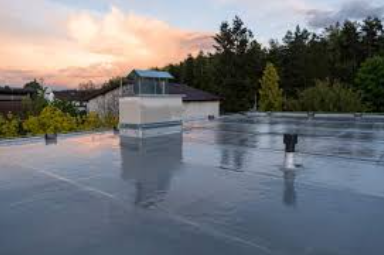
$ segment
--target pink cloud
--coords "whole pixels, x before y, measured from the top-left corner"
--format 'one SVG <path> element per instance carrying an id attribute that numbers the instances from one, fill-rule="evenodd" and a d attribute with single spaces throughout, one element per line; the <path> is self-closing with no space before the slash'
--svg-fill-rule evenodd
<path id="1" fill-rule="evenodd" d="M 26 33 L 29 25 L 22 20 L 17 22 L 13 19 L 3 17 L 3 24 L 0 28 L 1 45 L 0 52 L 2 59 L 0 66 L 0 83 L 16 84 L 20 85 L 33 78 L 44 78 L 47 85 L 53 85 L 75 87 L 81 82 L 91 80 L 100 83 L 114 76 L 127 74 L 132 68 L 146 68 L 154 66 L 160 66 L 183 59 L 190 53 L 195 54 L 201 50 L 210 50 L 212 45 L 212 34 L 204 32 L 190 31 L 181 29 L 159 20 L 130 13 L 125 13 L 114 7 L 108 12 L 103 15 L 85 11 L 81 12 L 59 8 L 59 6 L 51 6 L 61 15 L 54 17 L 50 14 L 52 10 L 40 13 L 46 27 L 39 24 L 40 28 L 33 32 Z M 2 8 L 9 6 L 2 3 Z M 43 4 L 45 0 L 38 0 Z M 33 15 L 33 19 L 39 18 Z M 52 18 L 52 24 L 48 21 Z"/>

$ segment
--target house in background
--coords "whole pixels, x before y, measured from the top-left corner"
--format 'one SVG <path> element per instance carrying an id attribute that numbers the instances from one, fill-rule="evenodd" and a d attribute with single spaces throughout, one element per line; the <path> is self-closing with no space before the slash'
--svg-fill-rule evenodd
<path id="1" fill-rule="evenodd" d="M 36 91 L 29 89 L 15 88 L 11 88 L 7 86 L 5 87 L 0 87 L 0 114 L 4 115 L 9 113 L 10 112 L 14 114 L 18 114 L 22 112 L 23 110 L 23 100 L 30 98 L 36 93 Z"/>
<path id="2" fill-rule="evenodd" d="M 183 119 L 186 120 L 206 118 L 210 116 L 218 117 L 220 113 L 220 97 L 201 90 L 196 89 L 183 84 L 178 84 L 169 82 L 174 78 L 167 72 L 156 71 L 148 70 L 134 70 L 119 84 L 115 84 L 101 89 L 92 94 L 88 98 L 88 112 L 95 112 L 103 116 L 109 113 L 115 115 L 119 115 L 119 98 L 121 97 L 147 95 L 159 96 L 167 94 L 179 95 L 183 95 Z"/>
<path id="3" fill-rule="evenodd" d="M 0 87 L 0 114 L 6 115 L 10 112 L 14 114 L 20 114 L 23 110 L 23 100 L 36 96 L 39 92 L 33 89 L 17 88 L 12 88 L 8 86 Z M 80 112 L 87 112 L 87 98 L 92 92 L 88 91 L 78 90 L 70 90 L 54 91 L 50 88 L 46 88 L 44 91 L 44 97 L 48 102 L 52 102 L 55 100 L 59 100 L 69 102 L 73 104 Z"/>
<path id="4" fill-rule="evenodd" d="M 63 90 L 61 91 L 55 91 L 53 92 L 54 96 L 54 100 L 55 99 L 72 103 L 73 106 L 80 112 L 87 112 L 87 99 L 92 92 L 84 90 Z"/>

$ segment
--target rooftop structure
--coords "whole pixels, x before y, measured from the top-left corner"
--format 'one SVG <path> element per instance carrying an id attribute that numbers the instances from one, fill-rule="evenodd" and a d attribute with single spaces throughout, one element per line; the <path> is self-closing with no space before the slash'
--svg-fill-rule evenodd
<path id="1" fill-rule="evenodd" d="M 89 112 L 96 112 L 102 115 L 110 114 L 119 115 L 119 99 L 122 97 L 147 97 L 172 95 L 175 96 L 181 96 L 183 104 L 183 119 L 185 120 L 201 118 L 208 118 L 210 115 L 216 117 L 220 115 L 220 102 L 221 98 L 208 92 L 204 91 L 181 84 L 172 83 L 169 79 L 173 78 L 168 72 L 134 70 L 125 78 L 108 86 L 102 88 L 89 95 L 87 108 Z"/>
<path id="2" fill-rule="evenodd" d="M 267 254 L 271 255 L 292 254 L 298 255 L 317 254 L 381 255 L 384 249 L 383 237 L 384 233 L 384 121 L 382 117 L 351 117 L 320 115 L 310 119 L 303 115 L 291 116 L 269 116 L 235 115 L 215 121 L 190 122 L 185 126 L 183 135 L 139 141 L 122 139 L 111 133 L 100 133 L 59 137 L 56 145 L 46 146 L 44 141 L 39 139 L 4 142 L 0 146 L 0 245 L 2 254 L 71 254 L 75 255 L 98 254 L 214 254 Z M 283 137 L 284 133 L 298 133 L 296 164 L 300 166 L 296 171 L 284 172 L 284 146 Z"/>
<path id="3" fill-rule="evenodd" d="M 136 69 L 132 71 L 128 76 L 133 78 L 138 77 L 146 79 L 161 79 L 170 80 L 175 78 L 169 73 L 164 71 L 148 70 L 140 70 Z"/>
<path id="4" fill-rule="evenodd" d="M 132 86 L 130 93 L 127 94 L 128 96 L 133 95 L 147 95 L 158 94 L 160 95 L 169 94 L 168 89 L 169 80 L 175 79 L 172 75 L 167 72 L 158 71 L 150 70 L 134 70 L 127 76 L 130 81 L 127 86 Z"/>

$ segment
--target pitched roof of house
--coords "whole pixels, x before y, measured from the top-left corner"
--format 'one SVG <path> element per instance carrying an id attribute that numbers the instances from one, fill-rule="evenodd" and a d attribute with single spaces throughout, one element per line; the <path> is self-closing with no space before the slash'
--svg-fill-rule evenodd
<path id="1" fill-rule="evenodd" d="M 163 71 L 145 70 L 141 70 L 135 69 L 127 76 L 129 77 L 133 73 L 142 78 L 147 78 L 164 79 L 174 79 L 174 78 L 170 73 Z"/>
<path id="2" fill-rule="evenodd" d="M 220 101 L 220 97 L 205 91 L 201 90 L 182 84 L 170 83 L 168 89 L 169 87 L 169 94 L 179 94 L 184 95 L 183 100 L 185 102 L 193 102 L 214 101 Z"/>
<path id="3" fill-rule="evenodd" d="M 61 91 L 54 91 L 54 94 L 57 99 L 65 101 L 73 101 L 82 102 L 87 101 L 89 96 L 93 93 L 93 91 L 77 90 L 65 90 Z"/>
<path id="4" fill-rule="evenodd" d="M 0 87 L 0 94 L 7 95 L 24 95 L 33 94 L 37 92 L 31 89 L 17 88 L 4 87 Z"/>
<path id="5" fill-rule="evenodd" d="M 106 94 L 111 91 L 119 88 L 120 86 L 120 85 L 116 83 L 114 83 L 104 86 L 101 88 L 91 92 L 90 94 L 85 97 L 85 101 L 88 101 L 102 95 Z M 125 82 L 124 86 L 127 85 Z"/>
<path id="6" fill-rule="evenodd" d="M 195 102 L 220 101 L 221 99 L 220 97 L 205 91 L 194 88 L 191 87 L 184 84 L 170 83 L 168 83 L 168 88 L 169 94 L 176 95 L 184 95 L 183 97 L 183 101 L 186 102 Z M 100 89 L 96 91 L 89 95 L 86 99 L 88 101 L 92 99 L 105 94 L 109 92 L 118 88 L 119 88 L 119 84 L 112 84 L 114 85 L 107 86 Z"/>

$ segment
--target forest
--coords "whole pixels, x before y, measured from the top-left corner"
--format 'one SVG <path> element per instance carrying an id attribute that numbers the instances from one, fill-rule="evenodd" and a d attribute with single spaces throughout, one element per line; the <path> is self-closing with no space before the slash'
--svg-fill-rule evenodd
<path id="1" fill-rule="evenodd" d="M 347 21 L 335 24 L 316 32 L 312 32 L 299 26 L 287 32 L 281 40 L 270 40 L 269 45 L 264 46 L 259 43 L 252 32 L 239 17 L 235 17 L 231 22 L 226 21 L 221 24 L 219 32 L 214 36 L 214 50 L 210 52 L 201 52 L 196 56 L 189 55 L 186 59 L 178 63 L 168 65 L 160 69 L 169 71 L 176 78 L 176 82 L 182 83 L 217 94 L 223 98 L 222 108 L 224 113 L 232 112 L 247 111 L 256 107 L 261 110 L 270 111 L 284 110 L 290 111 L 359 112 L 384 112 L 384 33 L 382 20 L 374 17 L 368 17 L 361 21 Z"/>

